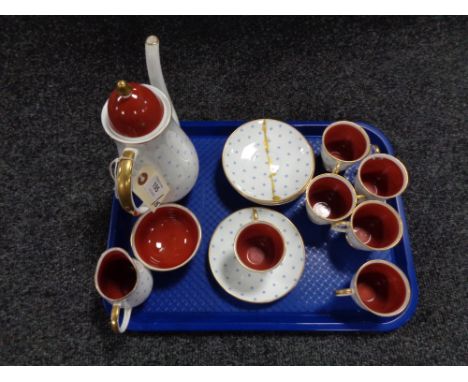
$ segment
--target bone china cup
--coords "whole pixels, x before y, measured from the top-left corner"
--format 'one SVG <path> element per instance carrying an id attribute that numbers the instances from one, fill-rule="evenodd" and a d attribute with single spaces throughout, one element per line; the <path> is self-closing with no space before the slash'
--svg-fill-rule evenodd
<path id="1" fill-rule="evenodd" d="M 357 206 L 351 215 L 350 221 L 343 221 L 332 224 L 332 229 L 341 232 L 345 232 L 348 243 L 353 247 L 357 249 L 371 251 L 382 251 L 395 247 L 400 241 L 403 234 L 403 227 L 401 219 L 397 212 L 392 207 L 385 203 L 380 201 L 365 201 Z"/>
<path id="2" fill-rule="evenodd" d="M 368 135 L 362 127 L 355 123 L 347 121 L 338 121 L 329 125 L 325 130 L 322 137 L 321 154 L 322 160 L 326 171 L 337 173 L 342 171 L 366 157 L 370 152 L 370 141 Z"/>
<path id="3" fill-rule="evenodd" d="M 111 326 L 114 332 L 121 333 L 125 332 L 128 325 L 133 307 L 140 305 L 147 299 L 152 289 L 153 281 L 151 273 L 138 260 L 131 258 L 127 252 L 121 248 L 114 247 L 109 249 L 102 253 L 97 265 L 95 275 L 95 286 L 98 292 L 106 301 L 112 305 L 111 318 Z M 123 310 L 123 317 L 120 324 L 119 319 L 121 310 Z"/>
<path id="4" fill-rule="evenodd" d="M 379 153 L 373 154 L 364 159 L 359 166 L 355 181 L 356 193 L 364 195 L 368 199 L 374 199 L 383 201 L 398 196 L 404 192 L 408 184 L 408 173 L 403 163 L 393 156 L 386 154 Z"/>
<path id="5" fill-rule="evenodd" d="M 306 205 L 307 213 L 311 221 L 319 225 L 330 224 L 346 218 L 352 213 L 357 201 L 357 197 L 353 187 L 350 182 L 343 177 L 335 174 L 327 173 L 313 178 L 306 191 Z"/>
<path id="6" fill-rule="evenodd" d="M 155 212 L 148 212 L 140 217 L 133 228 L 131 236 L 131 244 L 133 252 L 138 259 L 148 268 L 155 271 L 170 271 L 181 267 L 188 263 L 195 255 L 199 247 L 201 240 L 201 227 L 195 215 L 188 209 L 180 205 L 174 204 L 165 204 L 157 208 Z"/>
<path id="7" fill-rule="evenodd" d="M 285 255 L 285 242 L 283 237 L 279 230 L 273 225 L 265 221 L 260 221 L 254 209 L 254 220 L 242 227 L 238 232 L 234 240 L 234 249 L 235 255 L 240 264 L 249 270 L 259 272 L 269 271 L 279 266 Z"/>
<path id="8" fill-rule="evenodd" d="M 335 296 L 351 296 L 358 306 L 378 316 L 385 317 L 396 316 L 405 310 L 409 303 L 411 294 L 410 286 L 407 278 L 401 270 L 401 269 L 389 262 L 382 260 L 373 260 L 367 262 L 360 267 L 354 276 L 351 282 L 350 288 L 337 290 Z"/>

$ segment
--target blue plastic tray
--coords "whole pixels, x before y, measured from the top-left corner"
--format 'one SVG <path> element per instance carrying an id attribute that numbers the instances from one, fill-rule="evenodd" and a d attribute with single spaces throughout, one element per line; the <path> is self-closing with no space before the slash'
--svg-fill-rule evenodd
<path id="1" fill-rule="evenodd" d="M 308 220 L 304 203 L 304 195 L 294 202 L 273 208 L 285 214 L 300 229 L 306 248 L 306 264 L 304 273 L 297 286 L 290 294 L 273 303 L 262 305 L 245 303 L 235 299 L 222 290 L 211 274 L 208 263 L 208 247 L 211 236 L 218 223 L 233 211 L 254 205 L 237 193 L 229 184 L 224 174 L 221 163 L 221 153 L 227 137 L 242 121 L 203 121 L 199 122 L 182 122 L 182 126 L 194 143 L 200 159 L 200 175 L 194 188 L 189 195 L 180 202 L 194 212 L 202 224 L 203 238 L 198 254 L 187 266 L 173 272 L 161 273 L 154 272 L 154 290 L 146 302 L 133 310 L 128 331 L 226 331 L 239 330 L 262 331 L 390 331 L 402 326 L 414 313 L 417 303 L 418 291 L 402 199 L 399 197 L 389 203 L 401 213 L 404 227 L 403 240 L 393 249 L 382 252 L 366 252 L 352 249 L 346 242 L 344 235 L 331 232 L 328 226 L 316 226 Z M 409 306 L 401 315 L 391 318 L 379 318 L 357 307 L 351 298 L 337 298 L 334 293 L 336 289 L 348 287 L 352 276 L 359 266 L 370 259 L 383 259 L 393 262 L 406 273 L 412 288 L 412 294 Z M 108 245 L 122 247 L 132 253 L 129 242 L 132 226 L 136 220 L 121 209 L 115 197 L 112 206 Z M 313 146 L 316 157 L 316 175 L 324 172 L 319 154 L 322 133 L 329 122 L 298 122 L 289 122 L 301 131 Z M 361 123 L 368 133 L 372 143 L 377 144 L 382 152 L 393 153 L 393 149 L 385 136 L 375 127 Z M 356 166 L 346 171 L 345 176 L 352 180 L 356 170 Z M 104 302 L 107 311 L 111 307 Z"/>

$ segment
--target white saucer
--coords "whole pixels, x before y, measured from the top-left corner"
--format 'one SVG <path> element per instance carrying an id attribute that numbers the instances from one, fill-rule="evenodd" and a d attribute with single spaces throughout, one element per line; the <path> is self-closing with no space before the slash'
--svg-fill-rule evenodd
<path id="1" fill-rule="evenodd" d="M 209 248 L 209 260 L 210 268 L 216 280 L 225 291 L 237 299 L 253 303 L 266 303 L 274 301 L 284 296 L 296 286 L 304 270 L 305 262 L 305 250 L 302 238 L 298 230 L 290 220 L 278 212 L 265 208 L 255 207 L 258 214 L 258 219 L 273 224 L 281 231 L 286 243 L 286 254 L 281 264 L 271 271 L 263 272 L 250 271 L 241 265 L 236 258 L 233 247 L 235 236 L 239 228 L 252 220 L 253 208 L 247 208 L 235 212 L 223 220 L 214 231 Z"/>
<path id="2" fill-rule="evenodd" d="M 299 197 L 305 190 L 314 173 L 315 167 L 315 160 L 313 150 L 308 142 L 300 132 L 285 122 L 269 119 L 259 119 L 243 124 L 230 135 L 225 144 L 222 155 L 223 170 L 230 184 L 245 198 L 259 204 L 268 205 L 277 205 L 289 202 Z"/>

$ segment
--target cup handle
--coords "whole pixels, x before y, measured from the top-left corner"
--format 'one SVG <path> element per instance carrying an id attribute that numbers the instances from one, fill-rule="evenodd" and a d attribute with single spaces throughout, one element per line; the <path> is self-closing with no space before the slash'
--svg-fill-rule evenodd
<path id="1" fill-rule="evenodd" d="M 337 174 L 339 173 L 341 166 L 341 161 L 337 161 L 332 171 L 332 173 Z"/>
<path id="2" fill-rule="evenodd" d="M 122 156 L 116 160 L 115 177 L 116 191 L 118 199 L 123 209 L 132 215 L 137 216 L 142 214 L 148 210 L 148 208 L 142 204 L 140 207 L 136 207 L 133 199 L 132 190 L 132 174 L 134 161 L 137 155 L 138 151 L 134 149 L 126 148 L 123 151 Z M 114 162 L 110 162 L 112 167 Z"/>
<path id="3" fill-rule="evenodd" d="M 335 295 L 338 297 L 341 297 L 350 296 L 354 294 L 354 290 L 350 288 L 347 288 L 343 289 L 339 289 L 335 291 Z"/>
<path id="4" fill-rule="evenodd" d="M 381 151 L 378 145 L 374 144 L 372 144 L 371 147 L 373 151 L 373 153 L 380 153 Z"/>
<path id="5" fill-rule="evenodd" d="M 338 232 L 347 232 L 349 229 L 351 223 L 348 221 L 342 221 L 334 223 L 331 225 L 331 229 L 332 229 Z"/>
<path id="6" fill-rule="evenodd" d="M 123 308 L 118 304 L 114 304 L 112 307 L 110 319 L 111 325 L 111 327 L 114 333 L 121 333 L 125 332 L 127 328 L 129 323 L 132 310 L 132 308 Z M 122 310 L 124 311 L 123 315 L 122 322 L 123 323 L 119 324 L 120 311 Z"/>
<path id="7" fill-rule="evenodd" d="M 366 198 L 366 196 L 362 194 L 357 194 L 356 197 L 357 203 L 359 203 L 363 202 Z"/>
<path id="8" fill-rule="evenodd" d="M 258 212 L 256 208 L 253 208 L 252 211 L 252 219 L 255 221 L 259 220 Z"/>

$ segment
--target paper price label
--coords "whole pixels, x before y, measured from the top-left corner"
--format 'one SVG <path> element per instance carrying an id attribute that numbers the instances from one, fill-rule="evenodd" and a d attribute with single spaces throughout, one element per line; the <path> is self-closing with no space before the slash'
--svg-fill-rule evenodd
<path id="1" fill-rule="evenodd" d="M 138 174 L 134 179 L 133 184 L 133 192 L 141 199 L 144 204 L 150 208 L 150 210 L 154 212 L 159 205 L 163 202 L 165 197 L 169 192 L 170 189 L 163 177 L 152 167 L 148 166 L 143 166 Z"/>

